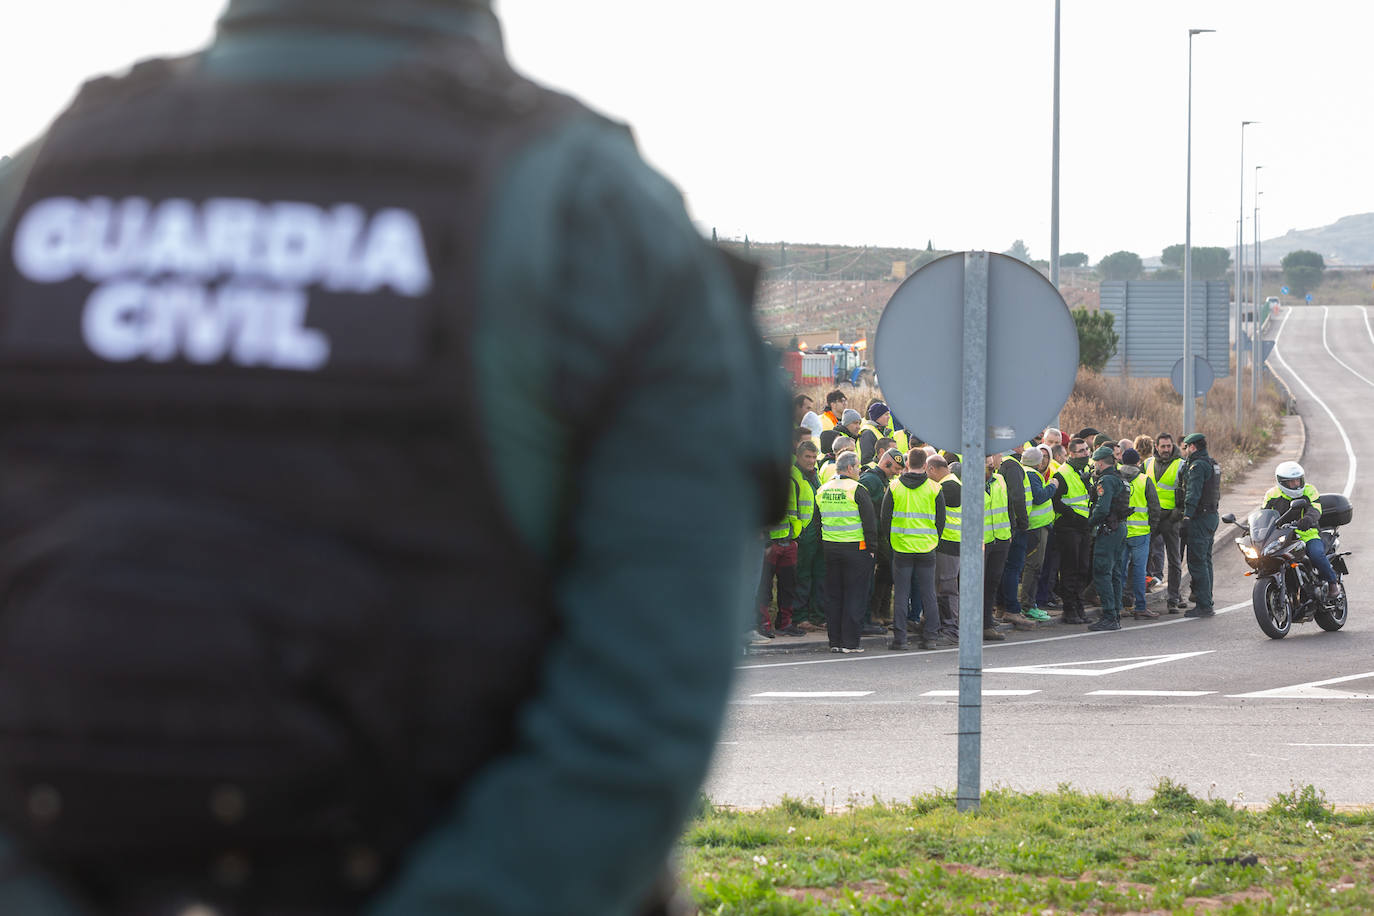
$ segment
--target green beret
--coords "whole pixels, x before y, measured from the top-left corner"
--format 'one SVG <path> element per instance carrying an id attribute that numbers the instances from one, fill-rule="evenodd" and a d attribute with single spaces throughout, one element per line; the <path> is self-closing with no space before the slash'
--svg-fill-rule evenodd
<path id="1" fill-rule="evenodd" d="M 1094 446 L 1100 446 L 1114 441 L 1108 434 L 1099 434 L 1094 439 Z"/>
<path id="2" fill-rule="evenodd" d="M 1206 437 L 1202 434 L 1197 432 L 1186 435 L 1181 442 L 1186 445 L 1191 445 L 1193 444 L 1206 446 Z"/>
<path id="3" fill-rule="evenodd" d="M 1093 453 L 1092 458 L 1095 460 L 1114 460 L 1114 452 L 1112 448 L 1106 445 L 1100 447 Z"/>

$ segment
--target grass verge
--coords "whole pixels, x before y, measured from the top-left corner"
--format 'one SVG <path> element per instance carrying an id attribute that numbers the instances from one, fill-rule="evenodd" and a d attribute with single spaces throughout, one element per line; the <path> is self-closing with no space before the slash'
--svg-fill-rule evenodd
<path id="1" fill-rule="evenodd" d="M 1088 913 L 1367 914 L 1374 911 L 1374 812 L 1335 812 L 1311 785 L 1280 795 L 1261 811 L 1234 802 L 1198 799 L 1182 786 L 1163 779 L 1147 801 L 1080 793 L 1064 785 L 1054 793 L 987 792 L 979 812 L 958 814 L 952 794 L 931 794 L 903 803 L 880 803 L 832 811 L 813 801 L 787 799 L 773 808 L 743 813 L 704 805 L 681 840 L 684 878 L 701 913 L 758 916 L 846 913 L 1037 914 Z"/>

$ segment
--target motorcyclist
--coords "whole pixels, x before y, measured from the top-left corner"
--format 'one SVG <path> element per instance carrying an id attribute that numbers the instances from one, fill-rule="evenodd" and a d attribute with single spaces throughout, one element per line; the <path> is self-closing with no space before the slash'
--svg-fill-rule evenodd
<path id="1" fill-rule="evenodd" d="M 1294 500 L 1303 499 L 1308 503 L 1302 515 L 1294 524 L 1295 534 L 1304 542 L 1307 555 L 1316 570 L 1327 583 L 1327 596 L 1330 601 L 1339 597 L 1339 587 L 1337 577 L 1326 555 L 1325 544 L 1321 539 L 1317 527 L 1321 512 L 1318 490 L 1305 482 L 1305 472 L 1301 465 L 1293 461 L 1284 461 L 1276 467 L 1276 485 L 1265 494 L 1263 508 L 1275 510 L 1282 515 L 1290 510 Z"/>

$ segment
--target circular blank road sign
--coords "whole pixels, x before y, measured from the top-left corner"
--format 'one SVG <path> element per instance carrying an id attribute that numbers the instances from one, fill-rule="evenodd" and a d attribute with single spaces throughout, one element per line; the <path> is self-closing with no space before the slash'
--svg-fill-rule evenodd
<path id="1" fill-rule="evenodd" d="M 1055 287 L 1033 267 L 1008 256 L 989 253 L 985 447 L 989 454 L 1001 452 L 1030 439 L 1054 421 L 1073 390 L 1078 366 L 1078 335 L 1072 316 Z M 908 277 L 888 301 L 877 328 L 874 361 L 888 405 L 909 430 L 938 448 L 962 451 L 962 397 L 972 393 L 963 391 L 964 283 L 964 253 L 960 252 L 934 260 Z"/>
<path id="2" fill-rule="evenodd" d="M 1209 361 L 1200 355 L 1194 354 L 1193 379 L 1194 384 L 1195 398 L 1204 397 L 1215 382 L 1215 373 Z M 1175 391 L 1183 396 L 1183 375 L 1184 363 L 1182 357 L 1174 363 L 1171 373 L 1171 382 Z"/>

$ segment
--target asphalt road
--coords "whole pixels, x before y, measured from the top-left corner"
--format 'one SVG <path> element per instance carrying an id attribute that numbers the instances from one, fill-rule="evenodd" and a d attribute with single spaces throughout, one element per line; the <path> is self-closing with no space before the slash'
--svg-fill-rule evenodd
<path id="1" fill-rule="evenodd" d="M 1215 551 L 1217 617 L 1206 621 L 1172 616 L 1105 634 L 1067 626 L 984 647 L 981 786 L 1048 790 L 1065 783 L 1087 790 L 1147 797 L 1161 776 L 1186 784 L 1199 796 L 1258 803 L 1311 782 L 1336 804 L 1374 804 L 1374 601 L 1365 596 L 1373 577 L 1363 545 L 1372 543 L 1374 478 L 1374 318 L 1362 307 L 1293 307 L 1268 331 L 1279 343 L 1268 364 L 1290 384 L 1308 431 L 1303 466 L 1319 491 L 1348 493 L 1355 507 L 1354 522 L 1342 530 L 1342 549 L 1350 551 L 1350 621 L 1336 634 L 1305 623 L 1279 642 L 1260 633 L 1250 608 L 1251 584 L 1238 552 L 1224 540 Z M 934 652 L 786 657 L 743 661 L 706 793 L 719 804 L 762 806 L 789 795 L 839 804 L 853 798 L 901 799 L 957 784 L 957 648 Z M 1254 507 L 1223 498 L 1222 511 L 1243 515 Z"/>

